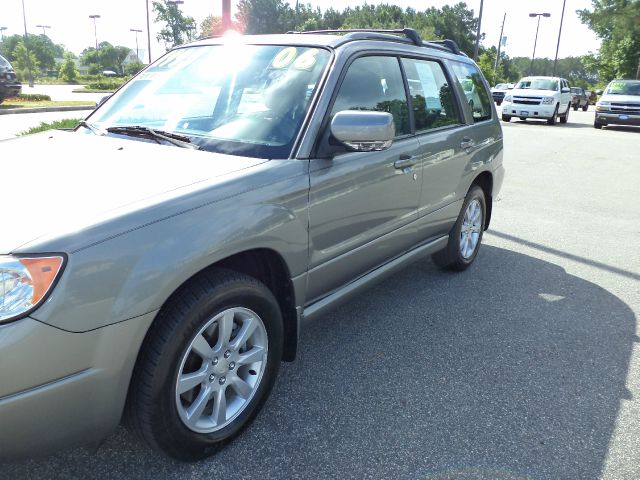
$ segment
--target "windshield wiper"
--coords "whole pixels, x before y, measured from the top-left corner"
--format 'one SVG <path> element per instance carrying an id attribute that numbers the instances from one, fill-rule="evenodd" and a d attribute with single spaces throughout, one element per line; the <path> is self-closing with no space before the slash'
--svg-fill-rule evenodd
<path id="1" fill-rule="evenodd" d="M 80 120 L 78 123 L 78 126 L 82 126 L 92 131 L 94 134 L 103 136 L 107 133 L 106 132 L 95 125 L 84 120 Z"/>
<path id="2" fill-rule="evenodd" d="M 117 126 L 109 127 L 105 130 L 110 133 L 118 134 L 151 139 L 160 143 L 161 140 L 176 146 L 187 148 L 200 150 L 199 146 L 192 144 L 190 138 L 186 136 L 174 133 L 157 130 L 148 127 L 135 125 L 133 126 Z"/>

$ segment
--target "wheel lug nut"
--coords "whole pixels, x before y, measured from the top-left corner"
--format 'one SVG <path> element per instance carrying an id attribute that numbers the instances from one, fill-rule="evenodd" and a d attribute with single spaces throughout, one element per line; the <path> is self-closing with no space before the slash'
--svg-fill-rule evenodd
<path id="1" fill-rule="evenodd" d="M 228 349 L 226 352 L 225 350 L 224 357 L 225 359 L 230 357 L 231 353 Z"/>
<path id="2" fill-rule="evenodd" d="M 216 375 L 212 374 L 209 377 L 209 381 L 212 382 L 215 380 L 215 376 Z"/>
<path id="3" fill-rule="evenodd" d="M 216 357 L 215 356 L 212 360 L 212 364 L 215 365 L 217 365 L 218 361 L 218 358 Z"/>
<path id="4" fill-rule="evenodd" d="M 219 380 L 219 384 L 222 385 L 226 382 L 226 378 L 225 377 L 221 377 Z"/>
<path id="5" fill-rule="evenodd" d="M 233 370 L 235 367 L 235 362 L 230 362 L 229 367 L 230 370 Z"/>

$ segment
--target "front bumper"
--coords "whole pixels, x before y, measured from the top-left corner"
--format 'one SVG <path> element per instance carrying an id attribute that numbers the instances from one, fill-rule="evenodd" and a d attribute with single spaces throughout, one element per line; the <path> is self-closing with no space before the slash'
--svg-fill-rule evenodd
<path id="1" fill-rule="evenodd" d="M 0 99 L 17 97 L 16 96 L 21 93 L 22 88 L 21 84 L 4 84 L 0 86 Z"/>
<path id="2" fill-rule="evenodd" d="M 511 102 L 503 102 L 502 107 L 502 114 L 515 117 L 536 118 L 547 119 L 553 117 L 555 110 L 555 104 L 544 105 L 542 104 L 537 105 L 515 104 Z"/>
<path id="3" fill-rule="evenodd" d="M 603 111 L 596 111 L 595 120 L 600 123 L 605 125 L 612 124 L 623 125 L 640 126 L 640 114 L 625 114 L 615 113 Z"/>
<path id="4" fill-rule="evenodd" d="M 49 326 L 29 317 L 0 327 L 0 461 L 32 457 L 78 444 L 96 444 L 106 437 L 118 425 L 123 410 L 131 374 L 142 340 L 155 315 L 154 312 L 136 318 L 85 333 L 71 333 Z"/>

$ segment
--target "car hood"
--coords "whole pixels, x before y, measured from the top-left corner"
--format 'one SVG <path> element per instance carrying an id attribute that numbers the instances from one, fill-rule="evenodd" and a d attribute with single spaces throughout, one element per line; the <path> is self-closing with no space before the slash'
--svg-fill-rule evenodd
<path id="1" fill-rule="evenodd" d="M 611 94 L 601 96 L 600 101 L 605 101 L 619 103 L 640 103 L 640 96 L 636 95 L 629 95 Z"/>
<path id="2" fill-rule="evenodd" d="M 0 232 L 0 254 L 10 253 L 18 248 L 43 236 L 50 238 L 80 231 L 126 214 L 182 195 L 186 192 L 212 185 L 212 180 L 266 162 L 262 159 L 232 156 L 126 139 L 59 131 L 54 131 L 0 142 L 0 167 L 2 171 L 2 228 Z"/>
<path id="3" fill-rule="evenodd" d="M 514 96 L 533 97 L 540 97 L 549 96 L 549 97 L 553 96 L 558 92 L 550 90 L 526 89 L 512 89 L 509 94 Z"/>

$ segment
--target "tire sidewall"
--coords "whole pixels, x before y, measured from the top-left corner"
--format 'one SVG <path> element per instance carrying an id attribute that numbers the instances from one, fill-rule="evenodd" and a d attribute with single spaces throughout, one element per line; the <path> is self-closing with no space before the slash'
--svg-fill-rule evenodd
<path id="1" fill-rule="evenodd" d="M 167 343 L 156 371 L 166 373 L 159 378 L 157 374 L 153 381 L 153 400 L 156 406 L 152 415 L 153 427 L 158 440 L 167 449 L 178 446 L 180 452 L 193 452 L 184 459 L 205 458 L 219 449 L 221 445 L 232 439 L 257 413 L 272 387 L 278 372 L 282 351 L 282 318 L 276 302 L 265 287 L 261 288 L 258 284 L 239 284 L 232 286 L 226 285 L 195 304 L 186 314 L 174 332 L 173 336 Z M 245 307 L 255 312 L 262 320 L 267 333 L 268 345 L 267 363 L 257 390 L 249 403 L 233 422 L 222 429 L 209 434 L 193 432 L 180 419 L 175 401 L 175 387 L 182 359 L 189 345 L 205 323 L 222 311 L 233 307 Z"/>
<path id="2" fill-rule="evenodd" d="M 486 219 L 486 200 L 483 192 L 481 188 L 476 185 L 469 190 L 453 231 L 454 236 L 457 261 L 463 265 L 468 266 L 475 260 L 481 245 Z M 482 227 L 480 231 L 478 241 L 473 253 L 468 259 L 464 258 L 460 250 L 460 241 L 461 229 L 465 213 L 469 204 L 475 199 L 479 200 L 482 211 Z"/>

